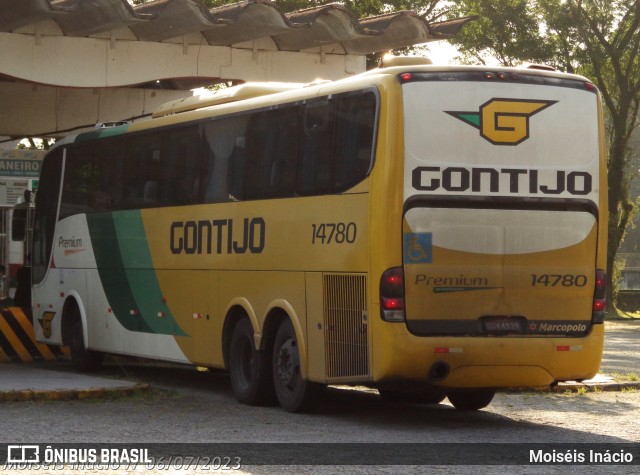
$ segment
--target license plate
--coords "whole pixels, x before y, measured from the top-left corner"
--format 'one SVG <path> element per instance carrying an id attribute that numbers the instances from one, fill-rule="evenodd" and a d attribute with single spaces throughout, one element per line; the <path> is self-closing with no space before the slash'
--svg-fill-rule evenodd
<path id="1" fill-rule="evenodd" d="M 504 317 L 491 317 L 483 319 L 484 329 L 487 332 L 521 332 L 523 328 L 522 318 Z"/>

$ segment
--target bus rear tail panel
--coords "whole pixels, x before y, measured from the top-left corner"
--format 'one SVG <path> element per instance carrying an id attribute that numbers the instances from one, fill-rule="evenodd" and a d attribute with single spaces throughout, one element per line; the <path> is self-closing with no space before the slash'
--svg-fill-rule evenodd
<path id="1" fill-rule="evenodd" d="M 404 172 L 403 249 L 404 307 L 407 330 L 417 337 L 491 338 L 497 346 L 494 355 L 499 355 L 500 339 L 512 349 L 500 356 L 500 364 L 510 364 L 505 356 L 526 365 L 513 351 L 512 338 L 547 338 L 552 345 L 591 335 L 594 323 L 602 323 L 600 288 L 603 284 L 602 257 L 602 207 L 600 131 L 598 94 L 590 83 L 560 75 L 509 71 L 482 72 L 474 70 L 463 72 L 440 72 L 403 74 L 405 168 Z M 490 365 L 489 359 L 478 358 L 475 363 Z M 443 353 L 451 349 L 442 344 Z M 457 340 L 449 342 L 455 349 Z"/>

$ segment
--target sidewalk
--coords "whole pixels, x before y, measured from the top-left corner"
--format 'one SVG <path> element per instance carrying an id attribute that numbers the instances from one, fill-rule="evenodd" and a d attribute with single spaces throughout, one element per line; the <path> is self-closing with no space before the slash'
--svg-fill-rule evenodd
<path id="1" fill-rule="evenodd" d="M 640 381 L 618 381 L 613 377 L 602 374 L 598 374 L 592 379 L 579 382 L 570 381 L 560 383 L 550 390 L 554 392 L 577 392 L 585 390 L 590 391 L 619 391 L 625 389 L 640 389 Z"/>
<path id="2" fill-rule="evenodd" d="M 112 396 L 118 394 L 130 394 L 147 391 L 150 385 L 71 372 L 59 371 L 38 367 L 31 363 L 0 363 L 0 401 L 8 401 L 82 399 Z"/>

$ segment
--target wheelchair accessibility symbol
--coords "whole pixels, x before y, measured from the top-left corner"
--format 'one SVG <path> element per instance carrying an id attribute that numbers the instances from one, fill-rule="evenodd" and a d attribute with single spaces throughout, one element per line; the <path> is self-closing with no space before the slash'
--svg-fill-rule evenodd
<path id="1" fill-rule="evenodd" d="M 403 235 L 403 247 L 404 263 L 407 264 L 432 263 L 432 233 L 408 233 Z"/>

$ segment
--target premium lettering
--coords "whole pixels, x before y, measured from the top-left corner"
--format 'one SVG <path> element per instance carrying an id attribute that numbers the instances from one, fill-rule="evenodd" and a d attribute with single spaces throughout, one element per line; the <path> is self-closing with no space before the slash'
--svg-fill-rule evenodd
<path id="1" fill-rule="evenodd" d="M 426 285 L 447 286 L 468 286 L 466 287 L 475 286 L 479 287 L 482 286 L 487 286 L 489 283 L 488 279 L 484 277 L 468 277 L 462 274 L 456 277 L 437 277 L 428 276 L 425 274 L 417 274 L 415 278 L 415 284 L 418 285 L 422 284 Z"/>
<path id="2" fill-rule="evenodd" d="M 69 239 L 65 239 L 65 238 L 61 236 L 58 241 L 58 247 L 61 248 L 79 248 L 83 246 L 82 239 L 78 238 L 76 238 L 73 236 Z"/>

